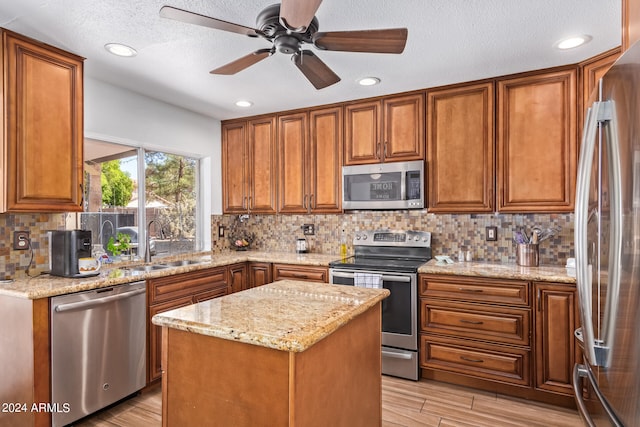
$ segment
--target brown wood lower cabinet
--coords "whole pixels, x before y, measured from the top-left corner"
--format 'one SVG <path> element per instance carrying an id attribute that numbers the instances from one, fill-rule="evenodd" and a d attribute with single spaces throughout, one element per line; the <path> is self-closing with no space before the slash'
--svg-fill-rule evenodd
<path id="1" fill-rule="evenodd" d="M 227 277 L 227 267 L 214 267 L 186 273 L 173 275 L 155 279 L 151 279 L 147 281 L 148 315 L 148 383 L 161 378 L 162 373 L 161 366 L 161 328 L 152 324 L 151 319 L 155 314 L 226 295 L 229 291 Z"/>
<path id="2" fill-rule="evenodd" d="M 228 273 L 229 293 L 233 293 L 248 289 L 247 272 L 247 262 L 242 262 L 244 263 L 239 263 L 228 266 Z"/>
<path id="3" fill-rule="evenodd" d="M 288 279 L 308 281 L 328 283 L 329 279 L 329 273 L 327 267 L 290 264 L 273 264 L 273 281 Z"/>
<path id="4" fill-rule="evenodd" d="M 271 263 L 259 262 L 250 262 L 248 265 L 248 287 L 251 288 L 264 285 L 272 282 L 272 267 Z"/>
<path id="5" fill-rule="evenodd" d="M 573 406 L 572 371 L 574 363 L 581 358 L 574 342 L 573 332 L 577 326 L 577 310 L 575 300 L 575 286 L 571 284 L 454 276 L 420 274 L 420 364 L 422 377 L 450 382 L 567 406 Z"/>

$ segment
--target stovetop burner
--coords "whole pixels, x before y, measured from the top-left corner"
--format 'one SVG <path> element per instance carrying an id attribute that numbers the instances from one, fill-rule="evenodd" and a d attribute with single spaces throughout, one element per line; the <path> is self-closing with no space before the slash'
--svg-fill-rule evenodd
<path id="1" fill-rule="evenodd" d="M 431 236 L 430 232 L 410 231 L 394 231 L 382 230 L 378 231 L 359 232 L 355 235 L 353 243 L 355 251 L 355 255 L 347 258 L 334 261 L 329 264 L 331 268 L 347 270 L 362 270 L 392 272 L 402 272 L 415 273 L 420 266 L 431 259 Z"/>

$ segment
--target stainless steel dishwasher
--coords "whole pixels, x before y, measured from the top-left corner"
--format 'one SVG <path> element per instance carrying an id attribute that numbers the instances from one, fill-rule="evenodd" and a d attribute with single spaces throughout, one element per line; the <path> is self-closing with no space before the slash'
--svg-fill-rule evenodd
<path id="1" fill-rule="evenodd" d="M 146 355 L 145 351 L 146 333 L 146 290 L 145 281 L 54 297 L 50 299 L 51 333 L 51 402 L 62 409 L 52 413 L 52 423 L 54 427 L 66 425 L 113 403 L 143 388 L 146 380 Z"/>

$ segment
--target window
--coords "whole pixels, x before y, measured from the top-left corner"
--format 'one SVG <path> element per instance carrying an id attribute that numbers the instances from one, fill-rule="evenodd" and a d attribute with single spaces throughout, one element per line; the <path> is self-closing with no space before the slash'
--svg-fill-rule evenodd
<path id="1" fill-rule="evenodd" d="M 79 227 L 92 231 L 92 242 L 95 250 L 102 248 L 111 256 L 142 256 L 145 251 L 144 241 L 148 226 L 150 241 L 150 251 L 152 255 L 164 256 L 201 250 L 198 219 L 199 204 L 198 200 L 199 160 L 181 155 L 92 140 L 86 140 L 85 145 L 85 212 L 80 214 Z M 124 249 L 123 241 L 128 243 Z"/>

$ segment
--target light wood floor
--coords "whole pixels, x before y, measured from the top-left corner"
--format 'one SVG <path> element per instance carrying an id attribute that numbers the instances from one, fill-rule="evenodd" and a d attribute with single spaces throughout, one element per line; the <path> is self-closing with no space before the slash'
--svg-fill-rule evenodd
<path id="1" fill-rule="evenodd" d="M 382 410 L 383 416 L 383 427 L 415 427 L 419 426 L 438 427 L 537 427 L 546 427 L 583 426 L 577 411 L 499 395 L 493 393 L 431 381 L 423 380 L 416 382 L 383 376 Z M 76 426 L 125 427 L 152 427 L 161 425 L 161 389 L 158 387 L 115 406 L 102 411 L 82 421 Z"/>

